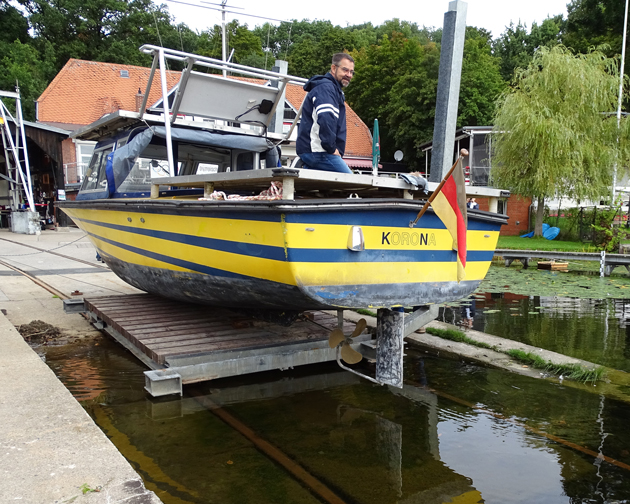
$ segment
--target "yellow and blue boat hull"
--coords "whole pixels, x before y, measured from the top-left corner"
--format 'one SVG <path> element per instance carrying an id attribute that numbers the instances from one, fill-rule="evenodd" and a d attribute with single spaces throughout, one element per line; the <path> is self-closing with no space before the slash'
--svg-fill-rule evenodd
<path id="1" fill-rule="evenodd" d="M 275 309 L 376 308 L 409 307 L 461 299 L 473 292 L 486 275 L 495 250 L 500 228 L 507 216 L 471 211 L 468 218 L 466 279 L 458 283 L 456 257 L 451 237 L 440 220 L 429 210 L 413 229 L 409 227 L 422 204 L 412 200 L 236 201 L 196 201 L 165 199 L 68 201 L 59 205 L 89 237 L 105 261 L 120 278 L 141 290 L 180 300 L 213 305 Z M 364 242 L 364 250 L 350 250 L 348 244 L 353 228 L 360 228 Z"/>

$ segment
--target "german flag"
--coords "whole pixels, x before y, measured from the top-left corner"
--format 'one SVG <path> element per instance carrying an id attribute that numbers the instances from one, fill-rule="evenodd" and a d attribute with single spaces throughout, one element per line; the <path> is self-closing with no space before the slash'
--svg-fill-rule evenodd
<path id="1" fill-rule="evenodd" d="M 451 174 L 444 183 L 438 193 L 431 201 L 431 205 L 435 213 L 442 221 L 451 235 L 453 240 L 453 244 L 452 248 L 457 252 L 457 281 L 459 282 L 465 278 L 466 254 L 466 242 L 467 220 L 466 201 L 465 182 L 462 165 L 462 158 L 460 157 Z"/>

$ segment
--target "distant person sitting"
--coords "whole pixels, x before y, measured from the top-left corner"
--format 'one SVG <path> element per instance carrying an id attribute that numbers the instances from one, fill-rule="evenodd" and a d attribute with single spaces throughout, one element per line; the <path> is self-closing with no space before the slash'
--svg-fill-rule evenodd
<path id="1" fill-rule="evenodd" d="M 342 88 L 348 85 L 354 74 L 354 59 L 346 53 L 338 53 L 333 56 L 330 72 L 325 75 L 319 75 L 312 77 L 303 87 L 308 93 L 304 101 L 301 121 L 298 128 L 298 136 L 296 146 L 296 152 L 302 160 L 306 168 L 336 172 L 353 173 L 342 158 L 345 151 L 346 139 L 346 122 L 345 97 Z"/>
<path id="2" fill-rule="evenodd" d="M 475 198 L 470 198 L 468 201 L 467 207 L 470 209 L 479 209 L 479 204 L 477 203 Z"/>

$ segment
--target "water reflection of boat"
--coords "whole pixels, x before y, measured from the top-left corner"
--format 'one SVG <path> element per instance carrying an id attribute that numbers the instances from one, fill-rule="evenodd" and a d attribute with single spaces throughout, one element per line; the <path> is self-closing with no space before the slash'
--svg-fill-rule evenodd
<path id="1" fill-rule="evenodd" d="M 429 210 L 414 229 L 409 226 L 424 204 L 416 187 L 396 176 L 349 175 L 278 166 L 278 146 L 289 136 L 267 131 L 286 84 L 304 80 L 151 46 L 141 48 L 155 57 L 149 87 L 158 65 L 166 57 L 186 63 L 179 84 L 169 94 L 163 84 L 163 99 L 148 111 L 144 103 L 139 113 L 122 111 L 104 117 L 76 134 L 77 138 L 99 140 L 78 199 L 58 204 L 89 236 L 104 260 L 120 278 L 147 292 L 203 304 L 302 310 L 328 308 L 386 308 L 424 305 L 463 298 L 475 290 L 487 272 L 505 216 L 484 212 L 469 212 L 466 280 L 458 283 L 456 254 L 452 249 L 452 240 L 442 221 Z M 268 80 L 278 87 L 198 72 L 192 68 L 223 68 L 228 64 L 231 71 Z"/>

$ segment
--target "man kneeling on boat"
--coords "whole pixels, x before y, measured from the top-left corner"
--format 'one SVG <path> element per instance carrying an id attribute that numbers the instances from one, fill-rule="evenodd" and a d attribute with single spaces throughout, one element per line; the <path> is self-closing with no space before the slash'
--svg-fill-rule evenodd
<path id="1" fill-rule="evenodd" d="M 325 75 L 319 75 L 312 77 L 303 87 L 308 93 L 304 102 L 301 122 L 299 123 L 296 151 L 306 168 L 347 173 L 353 173 L 342 158 L 345 150 L 346 140 L 346 121 L 345 98 L 342 88 L 348 85 L 354 74 L 354 59 L 346 53 L 338 53 L 333 56 L 330 72 Z"/>

